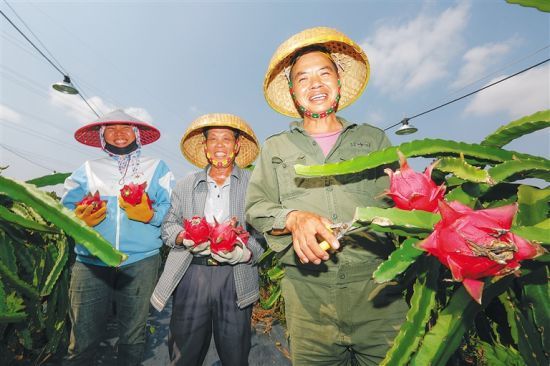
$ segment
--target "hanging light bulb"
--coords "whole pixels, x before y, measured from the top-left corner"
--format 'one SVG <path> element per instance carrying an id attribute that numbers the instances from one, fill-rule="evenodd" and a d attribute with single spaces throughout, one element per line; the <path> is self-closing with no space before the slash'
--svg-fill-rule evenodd
<path id="1" fill-rule="evenodd" d="M 409 123 L 409 119 L 407 118 L 405 118 L 401 121 L 402 125 L 395 133 L 398 135 L 405 135 L 412 134 L 418 131 L 418 129 L 414 126 L 410 124 Z"/>
<path id="2" fill-rule="evenodd" d="M 64 80 L 61 82 L 56 83 L 52 85 L 53 88 L 58 91 L 66 94 L 70 94 L 74 95 L 79 93 L 78 91 L 73 85 L 68 75 L 64 75 Z"/>

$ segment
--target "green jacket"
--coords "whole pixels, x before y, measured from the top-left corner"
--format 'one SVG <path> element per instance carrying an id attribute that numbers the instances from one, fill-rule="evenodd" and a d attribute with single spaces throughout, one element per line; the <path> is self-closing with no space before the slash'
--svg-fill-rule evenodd
<path id="1" fill-rule="evenodd" d="M 249 183 L 246 200 L 246 216 L 249 223 L 264 235 L 270 248 L 277 252 L 285 251 L 292 242 L 291 235 L 273 236 L 268 233 L 273 229 L 284 229 L 286 216 L 291 210 L 303 210 L 316 213 L 336 222 L 346 222 L 352 219 L 356 208 L 369 206 L 388 207 L 389 202 L 382 194 L 390 183 L 382 168 L 363 171 L 355 174 L 321 177 L 307 177 L 297 176 L 294 169 L 294 164 L 314 165 L 339 162 L 389 147 L 390 143 L 383 131 L 367 124 L 359 125 L 350 123 L 339 117 L 344 129 L 329 154 L 325 157 L 320 147 L 303 129 L 303 121 L 291 123 L 289 130 L 270 137 L 265 142 Z M 343 249 L 325 263 L 329 270 L 333 270 L 341 264 L 352 264 L 375 258 L 385 257 L 391 249 L 387 244 L 387 240 L 372 233 L 364 233 L 346 236 L 340 240 Z M 283 264 L 301 266 L 293 250 L 289 250 L 282 258 Z"/>

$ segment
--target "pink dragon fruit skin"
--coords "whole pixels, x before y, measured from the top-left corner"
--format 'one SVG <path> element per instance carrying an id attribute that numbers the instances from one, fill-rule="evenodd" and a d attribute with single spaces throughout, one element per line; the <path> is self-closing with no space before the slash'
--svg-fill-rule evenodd
<path id="1" fill-rule="evenodd" d="M 183 225 L 184 223 L 184 239 L 191 240 L 195 243 L 195 247 L 196 246 L 209 240 L 211 228 L 210 226 L 204 217 L 194 216 L 191 220 L 185 219 Z"/>
<path id="2" fill-rule="evenodd" d="M 439 208 L 442 218 L 435 226 L 432 234 L 418 246 L 438 258 L 440 262 L 450 269 L 454 280 L 462 282 L 468 293 L 480 304 L 484 283 L 481 279 L 485 277 L 506 275 L 519 270 L 521 260 L 530 259 L 542 254 L 544 250 L 540 245 L 532 243 L 510 232 L 513 218 L 518 208 L 517 204 L 476 211 L 456 201 L 449 204 L 441 200 Z"/>
<path id="3" fill-rule="evenodd" d="M 400 169 L 394 172 L 390 169 L 385 169 L 386 174 L 390 176 L 390 189 L 386 190 L 385 194 L 391 197 L 398 208 L 405 210 L 419 210 L 431 212 L 437 212 L 438 208 L 438 202 L 443 199 L 446 188 L 443 184 L 438 187 L 431 178 L 431 174 L 436 162 L 427 167 L 424 173 L 417 173 L 410 168 L 403 154 L 399 152 Z"/>

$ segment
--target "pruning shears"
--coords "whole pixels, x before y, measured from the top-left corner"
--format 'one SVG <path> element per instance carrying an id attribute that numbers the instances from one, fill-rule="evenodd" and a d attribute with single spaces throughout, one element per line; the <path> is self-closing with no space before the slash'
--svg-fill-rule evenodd
<path id="1" fill-rule="evenodd" d="M 340 240 L 343 236 L 366 228 L 362 226 L 356 226 L 356 220 L 352 220 L 348 222 L 337 223 L 333 224 L 327 226 L 327 229 L 334 234 L 337 240 Z M 326 240 L 318 244 L 325 252 L 332 248 L 330 244 Z"/>

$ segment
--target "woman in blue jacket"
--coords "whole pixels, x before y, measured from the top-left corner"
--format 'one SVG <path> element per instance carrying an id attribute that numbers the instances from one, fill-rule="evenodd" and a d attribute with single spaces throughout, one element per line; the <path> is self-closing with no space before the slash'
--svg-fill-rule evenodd
<path id="1" fill-rule="evenodd" d="M 75 246 L 76 257 L 70 285 L 71 319 L 72 325 L 69 348 L 65 364 L 87 364 L 92 362 L 114 300 L 118 325 L 119 337 L 118 346 L 118 365 L 140 365 L 145 343 L 145 329 L 150 297 L 157 279 L 160 262 L 159 247 L 163 244 L 160 235 L 160 227 L 163 219 L 170 206 L 170 195 L 174 180 L 173 175 L 162 160 L 141 156 L 141 146 L 156 141 L 161 133 L 154 127 L 126 114 L 121 110 L 117 110 L 76 131 L 75 138 L 81 143 L 102 149 L 108 156 L 86 162 L 66 179 L 62 203 L 87 224 L 98 232 L 118 250 L 128 255 L 128 259 L 116 268 L 108 266 L 80 245 Z M 135 185 L 146 184 L 140 203 L 132 205 L 121 198 L 120 190 L 131 183 Z M 98 191 L 103 202 L 97 207 L 80 203 L 85 196 Z"/>

